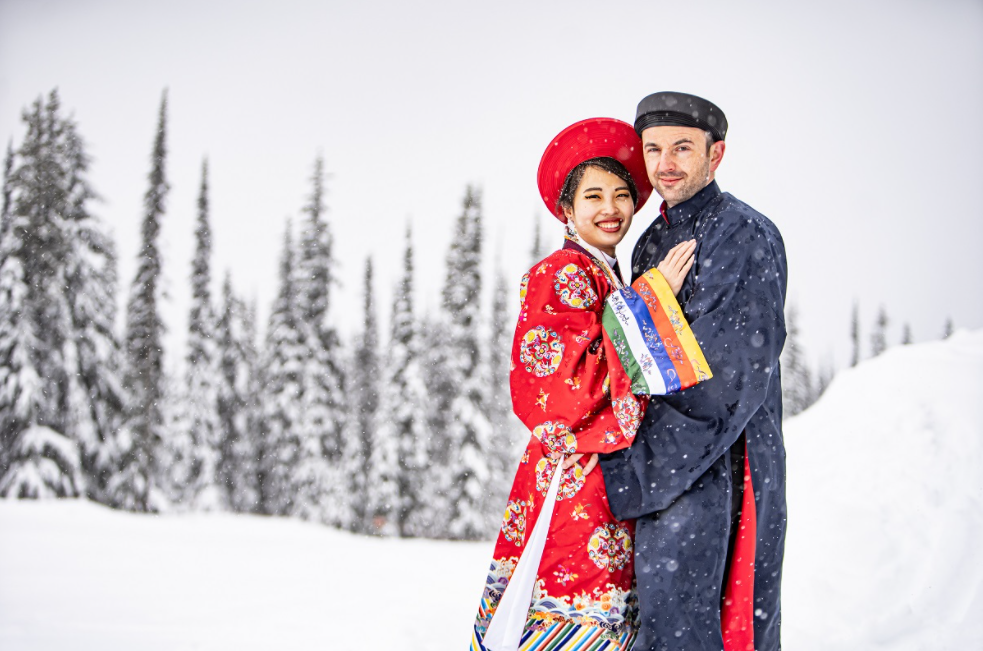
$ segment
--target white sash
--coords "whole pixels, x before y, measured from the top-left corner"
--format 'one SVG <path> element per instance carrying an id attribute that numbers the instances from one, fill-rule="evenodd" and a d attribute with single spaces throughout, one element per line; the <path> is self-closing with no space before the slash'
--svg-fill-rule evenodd
<path id="1" fill-rule="evenodd" d="M 533 530 L 493 616 L 482 642 L 487 651 L 517 651 L 526 621 L 546 541 L 563 469 L 564 456 L 559 461 L 553 476 L 542 508 Z"/>

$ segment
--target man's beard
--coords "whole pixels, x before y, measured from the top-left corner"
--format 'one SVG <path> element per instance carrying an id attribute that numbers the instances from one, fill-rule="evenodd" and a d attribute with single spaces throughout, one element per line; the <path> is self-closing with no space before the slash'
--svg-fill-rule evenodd
<path id="1" fill-rule="evenodd" d="M 658 183 L 654 184 L 656 190 L 665 201 L 672 206 L 677 205 L 686 201 L 691 198 L 708 184 L 710 172 L 710 161 L 708 156 L 703 166 L 692 174 L 684 176 L 683 179 L 670 189 L 666 189 Z"/>

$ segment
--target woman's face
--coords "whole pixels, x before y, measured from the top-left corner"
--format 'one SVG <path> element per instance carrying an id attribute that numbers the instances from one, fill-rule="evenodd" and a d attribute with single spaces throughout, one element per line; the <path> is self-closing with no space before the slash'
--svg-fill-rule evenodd
<path id="1" fill-rule="evenodd" d="M 572 208 L 564 208 L 565 217 L 574 224 L 581 239 L 611 256 L 615 256 L 615 247 L 625 236 L 631 224 L 634 206 L 627 183 L 617 176 L 595 167 L 587 167 L 574 196 Z"/>

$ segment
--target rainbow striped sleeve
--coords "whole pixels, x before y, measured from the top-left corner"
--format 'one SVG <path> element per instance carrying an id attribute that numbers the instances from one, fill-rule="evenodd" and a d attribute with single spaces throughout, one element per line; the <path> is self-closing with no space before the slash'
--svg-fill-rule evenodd
<path id="1" fill-rule="evenodd" d="M 668 284 L 660 272 L 653 268 L 636 280 L 631 286 L 611 293 L 607 299 L 602 319 L 605 334 L 612 343 L 631 382 L 632 392 L 641 395 L 664 395 L 680 391 L 712 377 L 711 371 L 697 342 Z"/>

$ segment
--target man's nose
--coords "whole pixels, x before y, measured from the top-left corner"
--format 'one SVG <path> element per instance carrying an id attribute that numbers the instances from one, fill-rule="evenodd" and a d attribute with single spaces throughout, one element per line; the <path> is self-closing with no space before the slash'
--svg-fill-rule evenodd
<path id="1" fill-rule="evenodd" d="M 675 167 L 675 161 L 669 152 L 662 152 L 657 160 L 656 171 L 672 171 Z"/>

